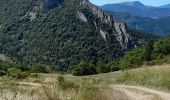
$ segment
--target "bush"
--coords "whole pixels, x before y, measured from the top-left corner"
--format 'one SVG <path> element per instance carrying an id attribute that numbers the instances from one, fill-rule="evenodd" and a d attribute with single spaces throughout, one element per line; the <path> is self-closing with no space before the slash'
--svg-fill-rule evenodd
<path id="1" fill-rule="evenodd" d="M 29 76 L 32 78 L 40 78 L 40 75 L 36 73 L 34 73 Z"/>
<path id="2" fill-rule="evenodd" d="M 162 39 L 154 43 L 153 47 L 154 47 L 152 55 L 153 60 L 154 59 L 161 59 L 166 55 L 170 53 L 170 37 L 164 39 Z"/>
<path id="3" fill-rule="evenodd" d="M 120 70 L 120 67 L 118 65 L 118 60 L 112 60 L 112 62 L 106 64 L 102 62 L 98 62 L 96 66 L 96 72 L 99 73 L 105 73 L 109 72 L 116 71 Z"/>
<path id="4" fill-rule="evenodd" d="M 85 85 L 81 87 L 81 90 L 79 94 L 78 95 L 76 100 L 107 100 L 107 96 L 106 98 L 105 93 L 104 93 L 99 89 L 100 88 L 92 84 L 88 85 L 90 86 Z"/>
<path id="5" fill-rule="evenodd" d="M 94 66 L 90 64 L 86 63 L 88 62 L 82 61 L 80 63 L 73 68 L 72 73 L 72 74 L 76 76 L 89 75 L 96 74 L 96 70 Z"/>
<path id="6" fill-rule="evenodd" d="M 143 63 L 145 60 L 145 50 L 142 48 L 136 48 L 138 49 L 133 49 L 129 52 L 125 54 L 125 55 L 119 62 L 120 65 L 119 66 L 123 69 L 134 68 L 138 67 L 143 64 Z"/>
<path id="7" fill-rule="evenodd" d="M 111 71 L 119 71 L 120 69 L 120 67 L 118 66 L 113 66 L 115 65 L 111 66 Z"/>
<path id="8" fill-rule="evenodd" d="M 28 76 L 31 74 L 27 72 L 23 72 L 19 69 L 13 68 L 11 68 L 7 70 L 8 76 L 10 76 L 14 78 L 20 79 L 28 77 Z"/>
<path id="9" fill-rule="evenodd" d="M 58 85 L 61 90 L 68 90 L 73 89 L 74 90 L 78 90 L 79 86 L 76 84 L 72 82 L 68 81 L 65 80 L 64 77 L 60 76 L 58 76 L 57 81 L 58 81 Z"/>
<path id="10" fill-rule="evenodd" d="M 0 70 L 0 76 L 7 75 L 6 71 Z"/>
<path id="11" fill-rule="evenodd" d="M 104 63 L 100 62 L 99 62 L 96 67 L 97 74 L 98 73 L 103 73 L 110 72 L 110 67 L 106 66 Z"/>
<path id="12" fill-rule="evenodd" d="M 45 65 L 35 64 L 37 65 L 31 65 L 31 67 L 30 71 L 33 73 L 49 73 L 50 71 L 50 67 Z"/>

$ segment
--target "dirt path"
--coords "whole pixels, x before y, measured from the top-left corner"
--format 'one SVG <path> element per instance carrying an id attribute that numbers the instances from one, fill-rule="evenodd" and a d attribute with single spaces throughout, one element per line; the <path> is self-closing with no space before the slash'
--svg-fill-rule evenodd
<path id="1" fill-rule="evenodd" d="M 22 85 L 34 87 L 41 87 L 43 85 L 38 83 L 25 82 L 18 82 L 19 85 Z"/>
<path id="2" fill-rule="evenodd" d="M 161 92 L 156 90 L 146 88 L 142 87 L 133 86 L 117 85 L 113 85 L 112 88 L 114 90 L 113 94 L 114 94 L 116 90 L 117 92 L 122 93 L 118 96 L 121 96 L 121 94 L 124 94 L 124 97 L 121 98 L 124 98 L 120 100 L 170 100 L 170 93 Z M 116 100 L 118 99 L 114 99 L 112 100 Z"/>

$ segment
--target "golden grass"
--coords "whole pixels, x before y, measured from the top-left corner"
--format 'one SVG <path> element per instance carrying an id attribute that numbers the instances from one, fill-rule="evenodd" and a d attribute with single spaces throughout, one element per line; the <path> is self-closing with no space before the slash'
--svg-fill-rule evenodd
<path id="1" fill-rule="evenodd" d="M 62 75 L 63 78 L 64 76 L 64 81 L 62 80 L 59 84 L 59 80 L 56 78 L 60 76 L 59 74 L 45 74 L 31 75 L 30 77 L 23 80 L 14 80 L 8 77 L 1 77 L 0 80 L 0 99 L 4 99 L 8 100 L 12 97 L 21 98 L 27 98 L 27 100 L 111 100 L 109 99 L 114 97 L 113 96 L 111 91 L 114 91 L 108 86 L 115 84 L 120 84 L 137 85 L 149 87 L 167 91 L 170 91 L 170 65 L 163 65 L 159 66 L 144 66 L 140 68 L 136 69 L 121 71 L 109 73 L 77 77 L 79 76 L 66 75 Z M 29 83 L 25 85 L 21 84 L 17 84 L 20 82 L 27 82 Z M 34 83 L 41 85 L 39 86 L 37 85 L 31 84 Z"/>

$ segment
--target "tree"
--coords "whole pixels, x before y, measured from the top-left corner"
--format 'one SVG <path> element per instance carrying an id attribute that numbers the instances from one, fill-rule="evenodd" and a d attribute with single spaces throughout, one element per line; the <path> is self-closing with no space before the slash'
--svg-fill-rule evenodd
<path id="1" fill-rule="evenodd" d="M 170 38 L 168 37 L 169 38 L 158 40 L 160 41 L 155 42 L 153 46 L 154 48 L 152 56 L 153 59 L 159 59 L 164 58 L 162 57 L 170 53 Z"/>
<path id="2" fill-rule="evenodd" d="M 93 65 L 88 63 L 84 61 L 82 61 L 77 65 L 76 65 L 72 71 L 72 74 L 78 76 L 87 75 L 96 74 L 96 70 L 94 66 Z"/>
<path id="3" fill-rule="evenodd" d="M 120 66 L 122 69 L 135 68 L 140 67 L 138 66 L 142 65 L 143 61 L 145 61 L 145 52 L 143 48 L 138 48 L 136 49 L 132 49 L 130 52 L 126 53 L 124 57 L 119 61 L 120 65 Z"/>

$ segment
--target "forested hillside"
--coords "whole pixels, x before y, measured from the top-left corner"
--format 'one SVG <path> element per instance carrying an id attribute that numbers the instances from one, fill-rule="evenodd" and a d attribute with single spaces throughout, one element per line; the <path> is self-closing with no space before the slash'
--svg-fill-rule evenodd
<path id="1" fill-rule="evenodd" d="M 127 52 L 124 56 L 119 62 L 119 66 L 123 69 L 133 68 L 140 67 L 142 65 L 146 64 L 150 65 L 154 65 L 161 64 L 159 65 L 165 64 L 169 64 L 170 62 L 169 58 L 170 52 L 170 37 L 165 37 L 167 38 L 160 39 L 156 41 L 149 42 L 145 47 L 141 48 L 137 48 L 133 49 L 129 52 Z"/>
<path id="2" fill-rule="evenodd" d="M 100 9 L 91 4 L 88 0 L 56 0 L 58 1 L 50 0 L 40 0 L 36 1 L 32 0 L 16 0 L 18 1 L 10 0 L 1 0 L 0 3 L 0 52 L 12 58 L 16 62 L 30 64 L 41 64 L 52 65 L 53 69 L 65 71 L 69 68 L 72 68 L 83 61 L 93 66 L 97 65 L 100 61 L 104 64 L 108 64 L 123 56 L 125 52 L 129 50 L 134 47 L 138 47 L 144 45 L 148 39 L 151 39 L 155 36 L 148 34 L 142 33 L 131 29 L 127 29 L 126 25 L 122 22 L 116 22 L 113 16 L 108 14 L 104 12 Z"/>

